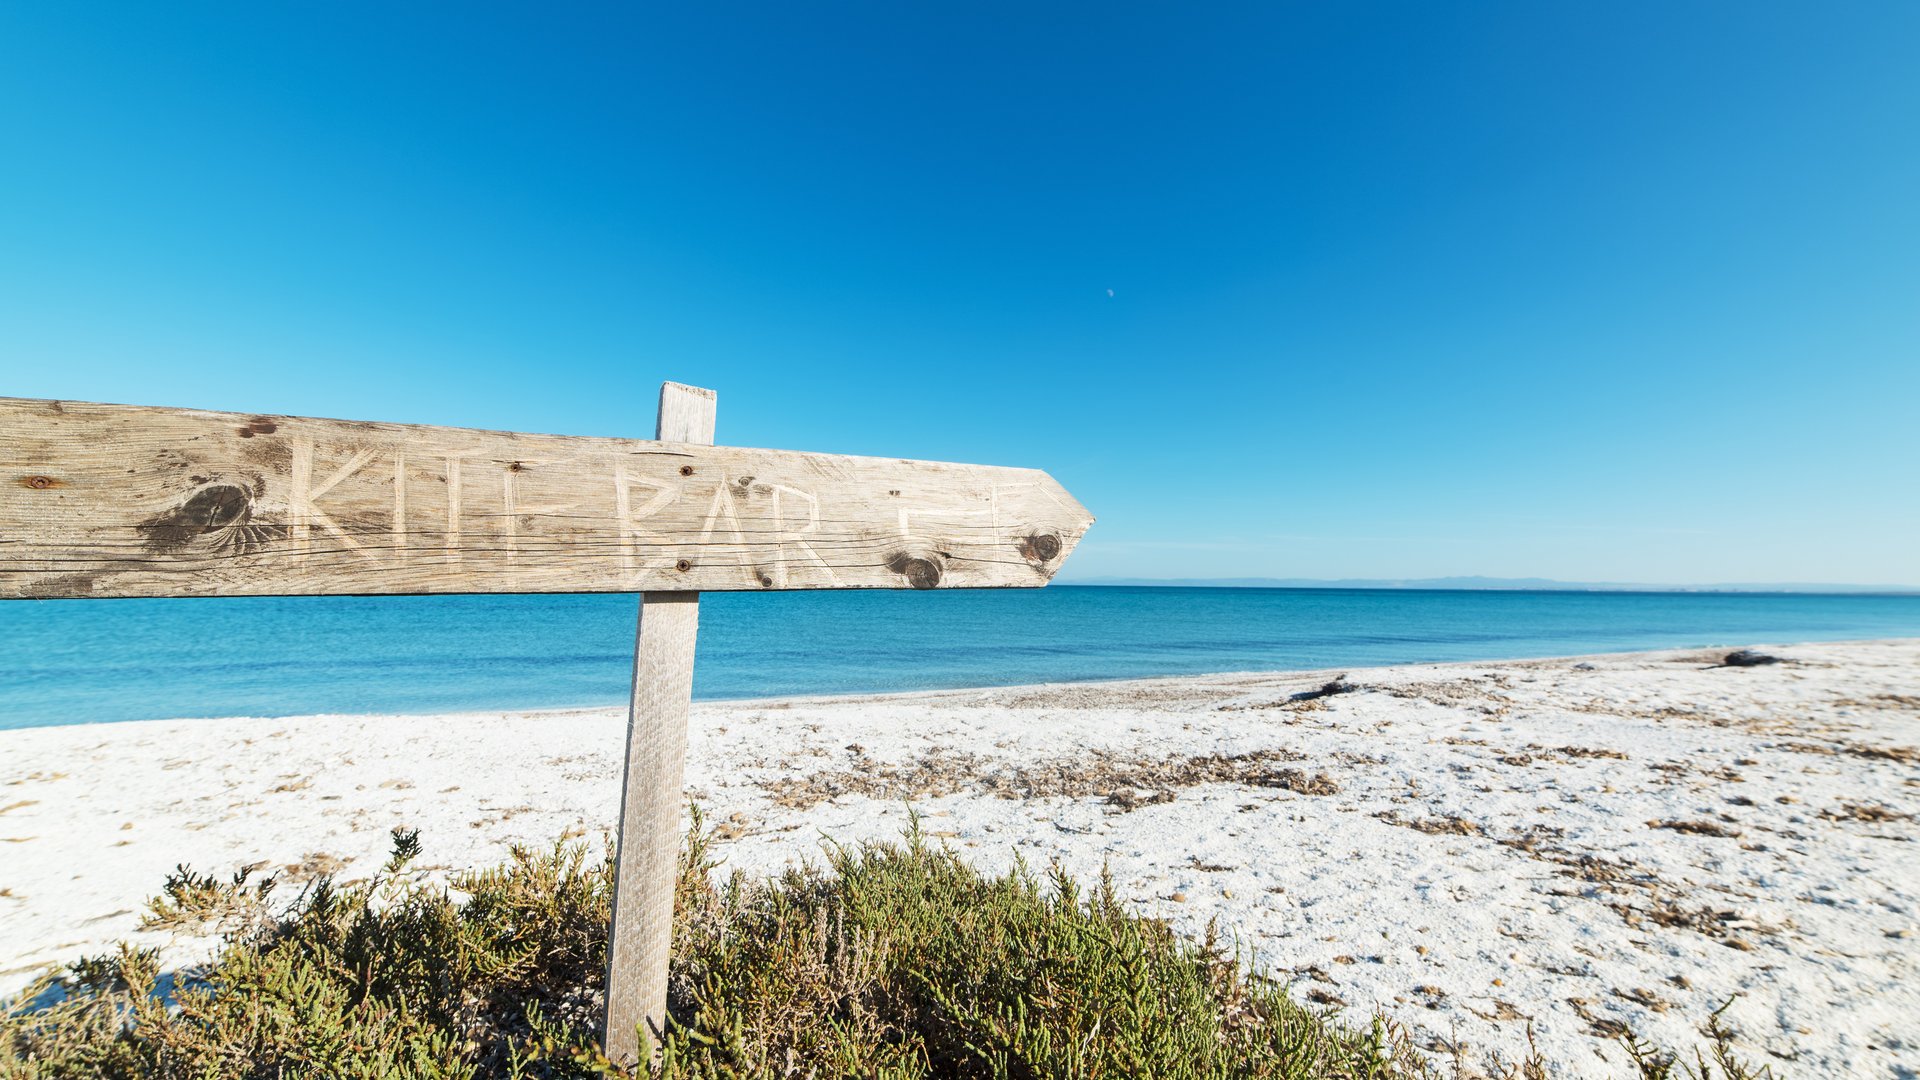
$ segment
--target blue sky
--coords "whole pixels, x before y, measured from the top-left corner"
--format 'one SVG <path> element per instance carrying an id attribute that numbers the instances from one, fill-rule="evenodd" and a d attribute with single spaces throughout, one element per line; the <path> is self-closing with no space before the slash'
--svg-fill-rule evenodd
<path id="1" fill-rule="evenodd" d="M 1101 518 L 1064 575 L 1382 577 L 1473 574 L 1667 582 L 1920 580 L 1920 5 L 1844 4 L 675 5 L 632 6 L 12 4 L 0 14 L 0 393 L 589 434 L 650 436 L 656 385 L 667 377 L 717 388 L 722 442 L 1046 467 Z"/>

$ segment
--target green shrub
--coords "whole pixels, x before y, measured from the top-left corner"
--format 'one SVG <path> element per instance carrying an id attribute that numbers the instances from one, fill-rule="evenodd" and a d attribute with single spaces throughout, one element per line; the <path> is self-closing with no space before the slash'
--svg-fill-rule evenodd
<path id="1" fill-rule="evenodd" d="M 759 881 L 715 882 L 697 820 L 680 867 L 667 1041 L 654 1075 L 675 1078 L 871 1077 L 876 1078 L 1411 1078 L 1437 1075 L 1382 1018 L 1356 1031 L 1296 1003 L 1277 986 L 1249 976 L 1212 935 L 1193 943 L 1125 910 L 1106 879 L 1086 890 L 1058 869 L 986 877 L 912 831 L 903 843 L 831 849 L 826 867 Z M 515 851 L 507 864 L 435 888 L 410 866 L 419 838 L 397 832 L 394 857 L 373 881 L 341 886 L 322 876 L 289 900 L 243 873 L 223 882 L 180 868 L 149 907 L 150 928 L 214 927 L 223 939 L 215 960 L 163 986 L 154 954 L 130 948 L 80 962 L 0 1009 L 0 1077 L 214 1078 L 363 1077 L 573 1077 L 623 1075 L 597 1048 L 611 888 L 609 859 L 589 861 L 584 846 Z M 1645 1075 L 1672 1075 L 1672 1058 L 1638 1046 Z"/>
<path id="2" fill-rule="evenodd" d="M 825 872 L 795 871 L 764 885 L 701 886 L 705 875 L 689 874 L 671 998 L 683 1025 L 669 1032 L 663 1069 L 671 1076 L 1073 1077 L 1381 1077 L 1418 1075 L 1419 1064 L 1380 1024 L 1364 1034 L 1345 1030 L 1296 1005 L 1279 987 L 1250 980 L 1214 939 L 1185 943 L 1160 923 L 1127 913 L 1105 879 L 1087 893 L 1057 868 L 1042 882 L 1024 867 L 998 878 L 985 878 L 949 851 L 930 848 L 915 830 L 905 844 L 833 849 Z"/>

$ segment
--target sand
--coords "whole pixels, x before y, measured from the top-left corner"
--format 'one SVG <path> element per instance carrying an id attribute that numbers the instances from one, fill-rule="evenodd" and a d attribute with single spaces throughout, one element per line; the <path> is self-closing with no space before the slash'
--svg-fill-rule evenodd
<path id="1" fill-rule="evenodd" d="M 1620 1075 L 1620 1028 L 1672 1045 L 1692 1045 L 1707 1012 L 1737 993 L 1727 1016 L 1749 1055 L 1792 1076 L 1912 1077 L 1920 1065 L 1920 685 L 1920 640 L 1759 647 L 1786 660 L 1763 668 L 1713 666 L 1725 650 L 1348 670 L 1355 692 L 1291 702 L 1337 673 L 1250 674 L 883 696 L 700 704 L 694 708 L 688 781 L 731 868 L 757 874 L 818 857 L 821 842 L 897 837 L 912 806 L 927 831 L 986 866 L 1056 861 L 1089 877 L 1105 866 L 1137 909 L 1196 933 L 1215 919 L 1261 969 L 1357 1021 L 1382 1008 L 1438 1052 L 1459 1046 L 1470 1063 L 1522 1052 L 1528 1027 L 1561 1076 Z M 515 843 L 601 837 L 615 818 L 623 712 L 595 711 L 159 721 L 0 731 L 0 993 L 23 985 L 35 971 L 130 935 L 144 900 L 177 862 L 220 873 L 258 862 L 293 879 L 326 870 L 350 878 L 374 871 L 396 826 L 422 828 L 427 863 L 450 869 L 489 864 Z M 188 963 L 205 944 L 173 941 L 166 958 Z"/>

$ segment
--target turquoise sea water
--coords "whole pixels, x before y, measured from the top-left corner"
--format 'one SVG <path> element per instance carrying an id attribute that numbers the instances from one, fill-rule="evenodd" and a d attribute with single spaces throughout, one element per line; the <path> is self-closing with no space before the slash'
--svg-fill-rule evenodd
<path id="1" fill-rule="evenodd" d="M 1754 594 L 1421 591 L 1053 586 L 1042 590 L 717 594 L 704 597 L 695 691 L 701 699 L 883 691 L 1229 671 L 1351 667 L 1408 662 L 1512 658 L 1640 649 L 1920 635 L 1920 597 Z M 626 698 L 636 598 L 616 595 L 46 601 L 0 603 L 0 728 L 153 718 L 562 707 L 619 703 Z"/>

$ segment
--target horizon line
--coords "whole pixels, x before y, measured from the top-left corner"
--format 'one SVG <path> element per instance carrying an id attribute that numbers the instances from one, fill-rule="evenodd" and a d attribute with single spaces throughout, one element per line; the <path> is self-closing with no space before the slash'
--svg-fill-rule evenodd
<path id="1" fill-rule="evenodd" d="M 1566 581 L 1546 578 L 1505 578 L 1475 575 L 1416 578 L 1343 578 L 1337 579 L 1230 576 L 1207 578 L 1159 578 L 1113 575 L 1056 579 L 1052 584 L 1060 586 L 1116 587 L 1325 589 L 1440 591 L 1643 592 L 1702 592 L 1853 595 L 1920 595 L 1920 586 L 1882 583 L 1788 582 L 1663 583 Z"/>

